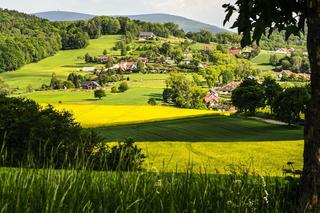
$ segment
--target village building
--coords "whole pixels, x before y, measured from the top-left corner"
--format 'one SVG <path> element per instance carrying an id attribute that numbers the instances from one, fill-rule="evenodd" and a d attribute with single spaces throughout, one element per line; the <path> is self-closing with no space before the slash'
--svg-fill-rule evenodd
<path id="1" fill-rule="evenodd" d="M 203 49 L 208 50 L 212 50 L 213 48 L 213 46 L 209 44 L 205 44 L 203 47 Z"/>
<path id="2" fill-rule="evenodd" d="M 152 32 L 140 32 L 139 35 L 139 40 L 144 40 L 153 39 L 157 36 Z"/>
<path id="3" fill-rule="evenodd" d="M 137 60 L 142 62 L 146 64 L 148 62 L 148 58 L 144 57 L 138 57 Z"/>
<path id="4" fill-rule="evenodd" d="M 190 57 L 186 58 L 184 58 L 181 62 L 180 64 L 189 65 L 192 61 L 193 59 Z"/>
<path id="5" fill-rule="evenodd" d="M 131 73 L 136 70 L 137 70 L 137 63 L 133 62 L 121 62 L 117 64 L 112 67 L 113 69 L 117 69 L 122 71 L 123 72 L 127 73 Z"/>
<path id="6" fill-rule="evenodd" d="M 307 73 L 295 73 L 289 70 L 285 70 L 281 71 L 278 75 L 278 78 L 283 78 L 281 77 L 286 76 L 290 78 L 293 76 L 291 75 L 296 75 L 296 78 L 302 78 L 308 80 L 310 80 L 311 75 Z"/>
<path id="7" fill-rule="evenodd" d="M 293 48 L 276 48 L 274 52 L 277 53 L 286 54 L 290 54 L 296 50 Z"/>
<path id="8" fill-rule="evenodd" d="M 94 72 L 95 71 L 95 67 L 84 67 L 79 71 L 88 72 Z"/>
<path id="9" fill-rule="evenodd" d="M 97 61 L 100 63 L 105 63 L 110 60 L 114 60 L 115 59 L 109 56 L 103 55 L 98 57 L 97 56 Z"/>
<path id="10" fill-rule="evenodd" d="M 175 60 L 171 59 L 172 58 L 167 58 L 165 62 L 165 64 L 172 66 L 175 64 Z"/>
<path id="11" fill-rule="evenodd" d="M 208 92 L 208 93 L 204 98 L 203 100 L 205 104 L 209 107 L 215 107 L 219 105 L 219 94 L 215 91 L 212 89 L 211 88 Z"/>
<path id="12" fill-rule="evenodd" d="M 240 55 L 241 54 L 241 50 L 233 49 L 229 49 L 228 52 L 233 55 Z"/>
<path id="13" fill-rule="evenodd" d="M 102 87 L 101 86 L 101 85 L 95 81 L 88 81 L 84 80 L 82 83 L 82 88 L 88 90 L 94 90 Z"/>
<path id="14" fill-rule="evenodd" d="M 223 94 L 231 94 L 240 84 L 241 83 L 237 81 L 233 81 L 229 83 L 220 89 L 220 93 Z"/>

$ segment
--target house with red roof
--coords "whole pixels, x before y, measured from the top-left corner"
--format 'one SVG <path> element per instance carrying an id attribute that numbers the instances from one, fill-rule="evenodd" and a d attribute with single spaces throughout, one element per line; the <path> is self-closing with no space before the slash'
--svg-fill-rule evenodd
<path id="1" fill-rule="evenodd" d="M 228 52 L 233 55 L 240 55 L 241 54 L 241 50 L 233 49 L 229 49 L 229 51 Z"/>
<path id="2" fill-rule="evenodd" d="M 204 96 L 203 102 L 209 107 L 214 107 L 218 105 L 219 103 L 219 94 L 215 91 L 212 89 L 210 89 L 205 97 Z"/>

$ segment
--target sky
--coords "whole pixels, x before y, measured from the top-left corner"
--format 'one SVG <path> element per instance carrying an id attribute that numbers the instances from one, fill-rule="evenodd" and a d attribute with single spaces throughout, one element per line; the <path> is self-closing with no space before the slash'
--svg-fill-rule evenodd
<path id="1" fill-rule="evenodd" d="M 56 10 L 78 12 L 96 15 L 132 15 L 154 13 L 169 13 L 169 14 L 182 16 L 207 23 L 219 26 L 223 26 L 224 12 L 222 4 L 234 1 L 235 0 L 0 0 L 0 7 L 5 8 L 12 9 L 27 13 L 32 13 Z"/>

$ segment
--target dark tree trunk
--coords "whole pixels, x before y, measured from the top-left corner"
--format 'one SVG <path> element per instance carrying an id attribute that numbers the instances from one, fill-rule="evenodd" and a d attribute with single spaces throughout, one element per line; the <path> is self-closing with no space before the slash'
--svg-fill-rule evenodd
<path id="1" fill-rule="evenodd" d="M 302 179 L 302 194 L 301 199 L 304 211 L 314 210 L 319 207 L 320 202 L 320 0 L 308 0 L 308 23 L 307 21 L 308 28 L 308 49 L 311 68 L 311 88 L 312 96 L 310 105 L 306 114 L 305 133 L 304 158 L 304 165 Z"/>

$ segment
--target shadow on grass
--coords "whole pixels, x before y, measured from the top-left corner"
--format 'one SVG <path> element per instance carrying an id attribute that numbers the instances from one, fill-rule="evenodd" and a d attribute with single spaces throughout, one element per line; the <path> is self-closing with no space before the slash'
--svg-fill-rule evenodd
<path id="1" fill-rule="evenodd" d="M 162 101 L 163 99 L 162 100 L 162 95 L 157 93 L 149 93 L 151 94 L 146 94 L 142 96 L 153 98 L 154 98 L 158 101 Z"/>
<path id="2" fill-rule="evenodd" d="M 133 137 L 137 142 L 150 141 L 172 141 L 177 142 L 181 141 L 188 142 L 236 142 L 265 141 L 278 141 L 303 140 L 303 128 L 299 127 L 293 127 L 270 124 L 260 121 L 236 117 L 232 117 L 212 115 L 206 116 L 201 116 L 184 118 L 180 119 L 161 121 L 157 121 L 135 124 L 122 125 L 96 128 L 99 133 L 106 137 L 106 141 L 115 141 L 122 140 L 127 137 Z"/>

